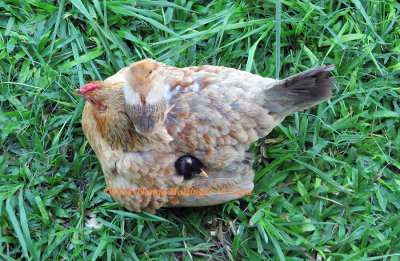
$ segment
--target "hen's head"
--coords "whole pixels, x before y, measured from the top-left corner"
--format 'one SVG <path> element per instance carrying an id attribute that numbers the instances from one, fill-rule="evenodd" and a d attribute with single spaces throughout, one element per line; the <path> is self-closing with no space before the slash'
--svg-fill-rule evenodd
<path id="1" fill-rule="evenodd" d="M 76 89 L 74 92 L 78 94 L 84 98 L 96 109 L 98 113 L 103 113 L 109 108 L 115 109 L 116 106 L 121 105 L 121 103 L 118 99 L 121 94 L 118 94 L 113 91 L 112 86 L 107 84 L 103 82 L 92 82 L 82 86 L 80 89 Z"/>
<path id="2" fill-rule="evenodd" d="M 154 87 L 154 82 L 159 80 L 159 75 L 156 70 L 159 67 L 156 61 L 150 59 L 146 59 L 135 63 L 128 67 L 126 74 L 126 82 L 131 89 L 144 96 L 146 96 L 149 91 Z"/>

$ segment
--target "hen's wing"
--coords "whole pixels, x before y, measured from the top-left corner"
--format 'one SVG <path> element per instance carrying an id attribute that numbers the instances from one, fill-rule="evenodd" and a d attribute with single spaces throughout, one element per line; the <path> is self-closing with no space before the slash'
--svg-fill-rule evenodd
<path id="1" fill-rule="evenodd" d="M 175 106 L 167 116 L 165 124 L 169 132 L 174 139 L 172 144 L 177 150 L 194 155 L 204 161 L 208 167 L 215 168 L 225 167 L 237 159 L 243 159 L 249 144 L 269 133 L 282 119 L 273 115 L 268 115 L 269 111 L 256 102 L 257 98 L 265 87 L 276 81 L 272 79 L 265 78 L 245 72 L 229 68 L 213 66 L 190 67 L 181 69 L 168 66 L 160 66 L 159 71 L 167 85 L 168 91 L 166 95 L 168 104 Z"/>

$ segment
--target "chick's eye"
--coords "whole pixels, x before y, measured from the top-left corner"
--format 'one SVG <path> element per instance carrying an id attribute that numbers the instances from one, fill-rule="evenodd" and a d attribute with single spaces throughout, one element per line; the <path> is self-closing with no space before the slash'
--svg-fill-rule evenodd
<path id="1" fill-rule="evenodd" d="M 150 74 L 154 71 L 152 70 L 150 70 L 149 73 Z"/>

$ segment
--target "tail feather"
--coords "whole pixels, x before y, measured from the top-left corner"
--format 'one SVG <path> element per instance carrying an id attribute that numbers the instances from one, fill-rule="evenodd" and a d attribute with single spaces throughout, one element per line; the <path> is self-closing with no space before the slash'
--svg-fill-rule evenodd
<path id="1" fill-rule="evenodd" d="M 333 65 L 325 65 L 310 69 L 279 81 L 275 82 L 271 88 L 267 88 L 264 92 L 264 107 L 270 111 L 270 113 L 274 113 L 285 116 L 295 112 L 310 108 L 328 99 L 332 96 L 332 87 L 335 82 L 335 77 L 327 77 L 328 73 L 336 67 Z"/>

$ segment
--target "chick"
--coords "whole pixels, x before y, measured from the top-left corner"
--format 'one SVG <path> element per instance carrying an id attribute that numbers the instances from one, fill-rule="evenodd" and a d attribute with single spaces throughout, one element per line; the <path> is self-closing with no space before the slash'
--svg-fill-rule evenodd
<path id="1" fill-rule="evenodd" d="M 185 180 L 190 179 L 196 177 L 208 177 L 207 173 L 203 170 L 204 166 L 202 162 L 198 159 L 192 156 L 188 155 L 189 156 L 183 156 L 178 159 L 175 163 L 174 166 L 176 170 L 179 175 L 183 175 Z"/>
<path id="2" fill-rule="evenodd" d="M 158 66 L 157 62 L 150 59 L 144 59 L 129 66 L 125 76 L 126 80 L 124 86 L 125 108 L 128 115 L 135 127 L 136 131 L 144 135 L 150 135 L 163 123 L 166 111 L 166 101 L 164 95 L 165 84 L 157 71 Z"/>

